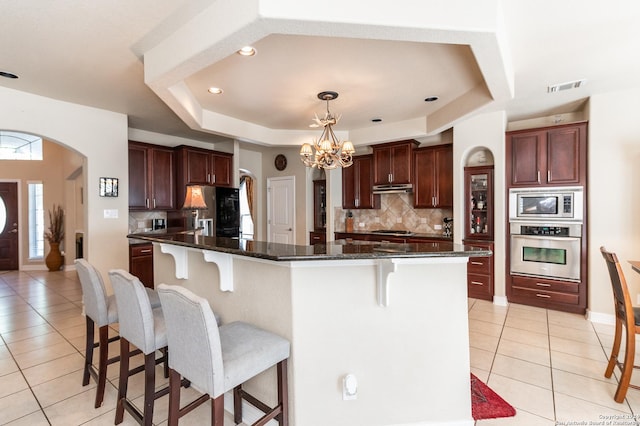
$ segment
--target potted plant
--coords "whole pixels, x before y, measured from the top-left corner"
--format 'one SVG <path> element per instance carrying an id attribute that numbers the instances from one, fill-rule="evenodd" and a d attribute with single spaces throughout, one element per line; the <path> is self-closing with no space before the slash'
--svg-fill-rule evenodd
<path id="1" fill-rule="evenodd" d="M 61 266 L 63 265 L 64 259 L 60 251 L 60 247 L 59 246 L 64 237 L 64 212 L 61 206 L 57 206 L 54 204 L 53 209 L 48 211 L 49 217 L 49 231 L 44 234 L 45 239 L 49 242 L 50 248 L 50 252 L 44 260 L 50 272 L 60 270 Z"/>

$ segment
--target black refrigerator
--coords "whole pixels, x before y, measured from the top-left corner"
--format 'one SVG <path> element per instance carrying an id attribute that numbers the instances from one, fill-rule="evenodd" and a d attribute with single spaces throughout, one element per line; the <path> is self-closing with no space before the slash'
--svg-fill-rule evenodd
<path id="1" fill-rule="evenodd" d="M 239 188 L 215 187 L 215 235 L 218 237 L 223 237 L 238 238 L 240 235 L 240 213 Z"/>

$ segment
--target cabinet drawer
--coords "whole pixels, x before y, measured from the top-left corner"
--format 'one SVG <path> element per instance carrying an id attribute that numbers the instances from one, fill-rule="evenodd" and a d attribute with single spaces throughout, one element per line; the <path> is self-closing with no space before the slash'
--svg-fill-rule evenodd
<path id="1" fill-rule="evenodd" d="M 516 276 L 512 276 L 512 286 L 525 288 L 533 290 L 537 290 L 551 292 L 574 293 L 579 293 L 579 283 L 551 280 L 539 278 Z"/>
<path id="2" fill-rule="evenodd" d="M 579 295 L 575 293 L 562 293 L 558 292 L 525 288 L 517 287 L 513 286 L 511 290 L 512 295 L 517 297 L 549 303 L 557 303 L 577 305 L 579 301 Z"/>
<path id="3" fill-rule="evenodd" d="M 131 257 L 148 256 L 153 254 L 153 248 L 152 244 L 144 244 L 140 245 L 130 246 L 130 253 Z"/>
<path id="4" fill-rule="evenodd" d="M 326 234 L 322 232 L 310 232 L 310 245 L 319 244 L 325 244 L 326 242 Z"/>
<path id="5" fill-rule="evenodd" d="M 467 273 L 486 274 L 491 274 L 492 270 L 492 257 L 470 257 L 468 262 Z"/>
<path id="6" fill-rule="evenodd" d="M 478 291 L 482 292 L 483 290 L 487 292 L 490 287 L 491 281 L 491 277 L 488 275 L 473 274 L 469 273 L 467 276 L 468 286 L 469 290 L 475 289 Z"/>

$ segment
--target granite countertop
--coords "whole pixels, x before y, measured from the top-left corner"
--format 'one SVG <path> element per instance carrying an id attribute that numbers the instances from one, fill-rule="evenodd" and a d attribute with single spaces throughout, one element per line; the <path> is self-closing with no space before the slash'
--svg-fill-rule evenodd
<path id="1" fill-rule="evenodd" d="M 362 241 L 348 241 L 341 240 L 308 246 L 265 242 L 233 238 L 210 237 L 181 232 L 154 231 L 149 233 L 132 234 L 127 237 L 139 241 L 147 241 L 207 250 L 277 261 L 329 260 L 397 258 L 456 257 L 478 257 L 491 255 L 491 251 L 453 243 L 449 241 L 421 243 L 397 243 Z"/>
<path id="2" fill-rule="evenodd" d="M 344 234 L 363 235 L 381 237 L 408 238 L 422 238 L 436 240 L 440 240 L 452 242 L 453 240 L 452 236 L 447 237 L 442 234 L 417 233 L 405 234 L 390 234 L 378 233 L 371 231 L 354 231 L 350 232 L 344 231 L 335 231 L 335 233 Z"/>

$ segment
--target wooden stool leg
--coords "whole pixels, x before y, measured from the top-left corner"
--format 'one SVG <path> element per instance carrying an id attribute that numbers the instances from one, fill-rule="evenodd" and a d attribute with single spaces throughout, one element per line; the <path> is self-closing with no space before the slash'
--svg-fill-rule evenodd
<path id="1" fill-rule="evenodd" d="M 626 340 L 625 357 L 621 377 L 614 398 L 615 402 L 622 403 L 626 395 L 632 375 L 635 355 L 635 330 L 625 327 L 626 335 Z"/>
<path id="2" fill-rule="evenodd" d="M 241 385 L 237 385 L 233 390 L 234 412 L 234 421 L 236 425 L 242 422 L 242 416 L 243 418 L 242 409 L 242 402 L 241 389 Z"/>
<path id="3" fill-rule="evenodd" d="M 211 402 L 211 426 L 224 426 L 224 393 L 216 398 L 213 398 Z"/>
<path id="4" fill-rule="evenodd" d="M 119 378 L 118 395 L 115 419 L 115 424 L 119 424 L 123 421 L 129 374 L 129 343 L 126 339 L 122 338 L 120 340 L 120 365 Z"/>
<path id="5" fill-rule="evenodd" d="M 143 422 L 144 426 L 152 426 L 155 396 L 155 352 L 145 355 L 145 386 L 144 403 Z"/>
<path id="6" fill-rule="evenodd" d="M 286 359 L 277 364 L 277 382 L 278 394 L 278 403 L 281 407 L 281 413 L 276 417 L 279 421 L 280 426 L 288 426 L 288 388 L 287 365 L 287 359 Z"/>
<path id="7" fill-rule="evenodd" d="M 614 340 L 608 364 L 605 373 L 605 377 L 610 378 L 616 366 L 618 361 L 618 357 L 621 344 L 622 336 L 622 320 L 616 315 L 615 328 L 615 333 Z"/>
<path id="8" fill-rule="evenodd" d="M 96 396 L 94 408 L 99 408 L 102 404 L 104 396 L 106 381 L 108 361 L 108 347 L 109 343 L 108 332 L 108 326 L 103 326 L 99 328 L 99 354 L 98 377 Z"/>
<path id="9" fill-rule="evenodd" d="M 86 335 L 85 354 L 85 358 L 84 371 L 82 385 L 85 386 L 89 384 L 90 376 L 90 368 L 92 364 L 93 359 L 94 339 L 94 321 L 88 316 L 86 316 Z"/>
<path id="10" fill-rule="evenodd" d="M 178 426 L 178 422 L 180 415 L 180 399 L 181 377 L 179 373 L 173 369 L 169 369 L 169 401 L 168 426 Z"/>

